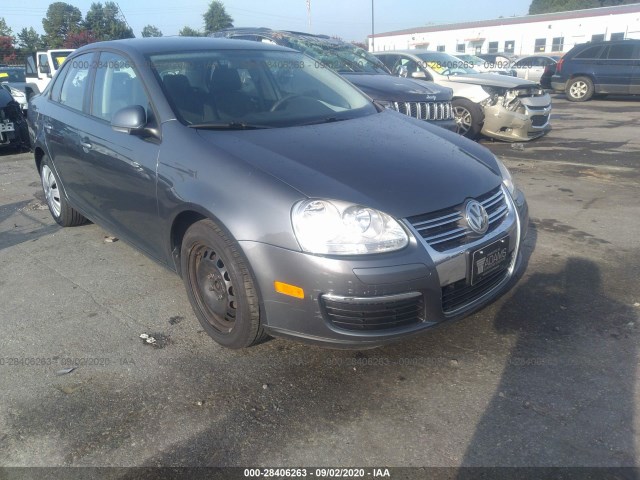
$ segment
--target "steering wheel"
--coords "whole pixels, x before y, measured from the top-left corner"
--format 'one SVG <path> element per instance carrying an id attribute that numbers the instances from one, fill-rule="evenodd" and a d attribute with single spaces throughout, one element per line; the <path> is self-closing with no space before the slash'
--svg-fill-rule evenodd
<path id="1" fill-rule="evenodd" d="M 304 96 L 297 94 L 291 94 L 286 96 L 275 102 L 271 108 L 270 107 L 270 112 L 274 112 L 280 109 L 280 107 L 295 98 L 301 98 Z"/>

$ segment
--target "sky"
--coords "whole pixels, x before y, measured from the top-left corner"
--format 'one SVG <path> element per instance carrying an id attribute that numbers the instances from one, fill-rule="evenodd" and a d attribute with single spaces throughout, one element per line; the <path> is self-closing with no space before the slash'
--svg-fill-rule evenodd
<path id="1" fill-rule="evenodd" d="M 311 27 L 308 22 L 306 0 L 225 0 L 224 4 L 227 11 L 233 18 L 235 27 L 263 27 L 303 31 L 319 34 L 335 35 L 347 41 L 364 41 L 371 32 L 371 0 L 311 0 Z M 375 16 L 375 33 L 429 25 L 498 18 L 500 16 L 518 16 L 527 14 L 531 0 L 511 0 L 507 2 L 484 0 L 460 0 L 452 2 L 427 0 L 373 0 Z M 119 0 L 120 7 L 137 37 L 147 24 L 156 25 L 165 35 L 175 35 L 186 25 L 200 30 L 203 25 L 202 15 L 209 4 L 209 0 Z M 13 30 L 14 35 L 24 27 L 34 27 L 39 33 L 43 33 L 42 20 L 52 0 L 30 0 L 25 3 L 7 0 L 1 0 L 0 15 Z M 94 0 L 66 0 L 71 4 L 79 8 L 84 16 Z"/>

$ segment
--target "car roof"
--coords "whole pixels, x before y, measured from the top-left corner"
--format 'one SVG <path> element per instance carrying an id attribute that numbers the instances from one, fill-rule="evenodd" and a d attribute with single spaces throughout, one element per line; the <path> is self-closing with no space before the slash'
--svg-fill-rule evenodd
<path id="1" fill-rule="evenodd" d="M 92 43 L 76 50 L 74 54 L 97 49 L 116 49 L 128 53 L 136 53 L 144 55 L 151 54 L 167 53 L 179 51 L 235 50 L 260 50 L 295 51 L 285 47 L 249 41 L 222 38 L 202 37 L 188 37 L 177 36 L 173 37 L 159 37 L 126 39 Z"/>

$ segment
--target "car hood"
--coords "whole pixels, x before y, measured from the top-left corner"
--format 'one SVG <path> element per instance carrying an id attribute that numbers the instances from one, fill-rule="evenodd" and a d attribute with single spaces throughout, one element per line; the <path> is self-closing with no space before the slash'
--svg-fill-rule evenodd
<path id="1" fill-rule="evenodd" d="M 215 131 L 199 130 L 200 136 L 211 144 L 212 152 L 231 156 L 269 174 L 299 191 L 306 197 L 344 200 L 381 210 L 398 218 L 407 217 L 438 210 L 462 203 L 467 198 L 482 195 L 499 185 L 501 181 L 494 156 L 487 149 L 453 133 L 392 111 L 386 111 L 361 118 L 319 125 L 246 131 Z"/>
<path id="2" fill-rule="evenodd" d="M 481 73 L 482 74 L 470 75 L 452 75 L 447 77 L 448 80 L 452 82 L 496 87 L 509 88 L 529 88 L 537 84 L 531 81 L 522 79 L 515 77 L 497 74 Z"/>
<path id="3" fill-rule="evenodd" d="M 418 82 L 408 79 L 382 74 L 370 74 L 346 73 L 340 73 L 345 78 L 355 85 L 373 99 L 383 101 L 397 101 L 401 102 L 414 101 L 450 101 L 452 97 L 452 90 L 446 87 L 439 86 L 431 82 Z"/>

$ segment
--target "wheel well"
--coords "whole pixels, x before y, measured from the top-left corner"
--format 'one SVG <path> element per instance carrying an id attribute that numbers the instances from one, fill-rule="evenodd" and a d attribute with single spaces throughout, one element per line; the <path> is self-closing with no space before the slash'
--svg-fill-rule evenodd
<path id="1" fill-rule="evenodd" d="M 44 156 L 44 152 L 41 148 L 37 147 L 36 149 L 35 147 L 34 153 L 35 161 L 38 173 L 40 172 L 41 165 L 42 161 L 42 159 Z"/>
<path id="2" fill-rule="evenodd" d="M 208 218 L 197 211 L 183 211 L 174 220 L 171 230 L 170 246 L 172 255 L 177 272 L 181 275 L 180 258 L 182 241 L 186 233 L 190 226 L 199 221 Z"/>

